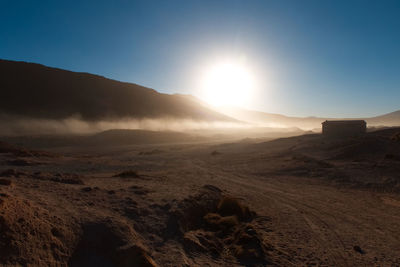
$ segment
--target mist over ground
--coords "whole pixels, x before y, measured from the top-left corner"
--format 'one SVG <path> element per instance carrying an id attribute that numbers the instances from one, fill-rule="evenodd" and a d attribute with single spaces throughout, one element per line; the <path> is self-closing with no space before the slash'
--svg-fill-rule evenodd
<path id="1" fill-rule="evenodd" d="M 96 121 L 84 120 L 78 116 L 58 120 L 54 119 L 25 118 L 18 116 L 0 115 L 0 135 L 8 136 L 29 134 L 33 135 L 48 134 L 90 134 L 115 129 L 147 130 L 152 131 L 181 131 L 231 129 L 249 129 L 254 127 L 250 124 L 239 122 L 215 121 L 198 121 L 189 119 L 169 118 L 158 118 L 138 119 L 132 118 L 109 120 L 98 120 Z"/>

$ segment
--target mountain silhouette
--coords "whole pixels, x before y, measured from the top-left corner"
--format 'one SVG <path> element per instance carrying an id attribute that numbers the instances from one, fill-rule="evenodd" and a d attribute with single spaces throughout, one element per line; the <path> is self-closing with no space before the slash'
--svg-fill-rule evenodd
<path id="1" fill-rule="evenodd" d="M 189 119 L 207 121 L 233 121 L 235 120 L 210 109 L 193 98 L 182 95 L 175 95 L 163 94 L 151 89 L 136 84 L 117 81 L 100 76 L 87 73 L 82 73 L 53 68 L 38 64 L 5 60 L 0 60 L 0 114 L 43 119 L 62 119 L 74 116 L 90 121 L 129 118 L 141 119 L 146 118 L 170 118 Z"/>
<path id="2" fill-rule="evenodd" d="M 255 124 L 267 126 L 272 127 L 298 127 L 304 129 L 319 129 L 321 126 L 321 122 L 328 120 L 357 119 L 357 120 L 361 119 L 366 121 L 369 126 L 400 126 L 400 110 L 386 114 L 374 117 L 358 118 L 335 118 L 313 117 L 294 117 L 277 114 L 244 109 L 235 107 L 223 107 L 217 109 L 217 111 L 234 118 L 240 120 Z"/>

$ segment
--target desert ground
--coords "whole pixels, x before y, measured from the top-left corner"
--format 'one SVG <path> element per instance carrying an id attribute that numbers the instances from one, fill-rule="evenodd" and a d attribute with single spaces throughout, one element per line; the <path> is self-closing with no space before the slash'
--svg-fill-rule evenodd
<path id="1" fill-rule="evenodd" d="M 272 140 L 246 139 L 226 142 L 206 141 L 196 142 L 175 140 L 170 142 L 122 145 L 92 143 L 83 145 L 78 142 L 67 146 L 34 142 L 35 146 L 9 139 L 0 145 L 0 266 L 7 266 L 294 266 L 400 266 L 400 128 L 394 128 L 369 133 L 360 137 L 328 139 L 319 134 L 309 134 Z"/>

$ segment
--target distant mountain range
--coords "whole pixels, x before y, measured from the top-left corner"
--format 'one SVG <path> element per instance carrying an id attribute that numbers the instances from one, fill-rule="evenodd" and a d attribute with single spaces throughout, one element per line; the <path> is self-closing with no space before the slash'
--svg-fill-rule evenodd
<path id="1" fill-rule="evenodd" d="M 365 118 L 365 119 L 369 125 L 376 126 L 400 126 L 400 110 L 393 112 L 379 116 L 369 118 Z"/>
<path id="2" fill-rule="evenodd" d="M 281 127 L 285 128 L 292 127 L 297 127 L 305 130 L 316 129 L 321 129 L 321 123 L 326 120 L 341 120 L 344 118 L 333 118 L 311 117 L 292 117 L 279 114 L 268 113 L 243 109 L 234 107 L 225 107 L 216 109 L 220 112 L 228 116 L 244 121 L 266 127 Z M 368 126 L 400 126 L 400 110 L 379 116 L 367 118 L 345 118 L 345 120 L 359 119 L 366 120 Z"/>
<path id="3" fill-rule="evenodd" d="M 9 116 L 17 118 L 60 120 L 75 117 L 89 122 L 93 121 L 131 119 L 186 119 L 209 122 L 244 122 L 272 128 L 291 128 L 296 127 L 306 130 L 319 129 L 323 121 L 331 118 L 308 117 L 304 118 L 248 110 L 237 108 L 224 108 L 214 109 L 193 96 L 176 94 L 172 95 L 160 93 L 152 89 L 135 84 L 117 81 L 100 76 L 87 73 L 81 73 L 43 66 L 39 64 L 4 60 L 0 60 L 0 117 Z M 384 115 L 365 119 L 369 126 L 400 126 L 400 110 Z"/>

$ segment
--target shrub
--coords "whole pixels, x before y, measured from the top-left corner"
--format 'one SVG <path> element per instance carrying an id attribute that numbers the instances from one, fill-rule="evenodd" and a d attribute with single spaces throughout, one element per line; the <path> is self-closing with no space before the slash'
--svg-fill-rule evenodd
<path id="1" fill-rule="evenodd" d="M 206 223 L 207 224 L 211 226 L 217 226 L 221 218 L 222 217 L 218 214 L 214 213 L 209 213 L 205 215 L 204 218 L 203 218 Z"/>
<path id="2" fill-rule="evenodd" d="M 236 215 L 239 220 L 246 220 L 251 218 L 251 213 L 248 207 L 242 205 L 237 199 L 232 197 L 226 196 L 221 199 L 217 207 L 218 213 L 223 216 L 231 216 Z"/>
<path id="3" fill-rule="evenodd" d="M 211 151 L 211 155 L 214 156 L 220 155 L 221 153 L 215 150 L 212 152 Z"/>
<path id="4" fill-rule="evenodd" d="M 214 213 L 209 213 L 203 217 L 204 220 L 206 224 L 215 230 L 225 230 L 230 229 L 233 227 L 237 226 L 239 223 L 238 219 L 236 215 L 228 216 L 223 217 L 218 214 Z"/>
<path id="5" fill-rule="evenodd" d="M 220 228 L 225 229 L 229 229 L 233 227 L 234 227 L 239 224 L 239 223 L 238 219 L 236 215 L 232 215 L 234 216 L 229 216 L 221 217 L 218 223 L 219 223 Z"/>
<path id="6" fill-rule="evenodd" d="M 132 170 L 127 170 L 113 176 L 113 177 L 128 178 L 138 178 L 140 177 L 138 173 L 136 171 Z"/>
<path id="7" fill-rule="evenodd" d="M 400 141 L 400 132 L 398 132 L 394 134 L 391 138 L 391 140 L 396 141 L 398 141 L 396 142 Z"/>
<path id="8" fill-rule="evenodd" d="M 8 186 L 12 184 L 12 182 L 10 180 L 6 179 L 0 179 L 0 185 L 4 185 Z"/>

